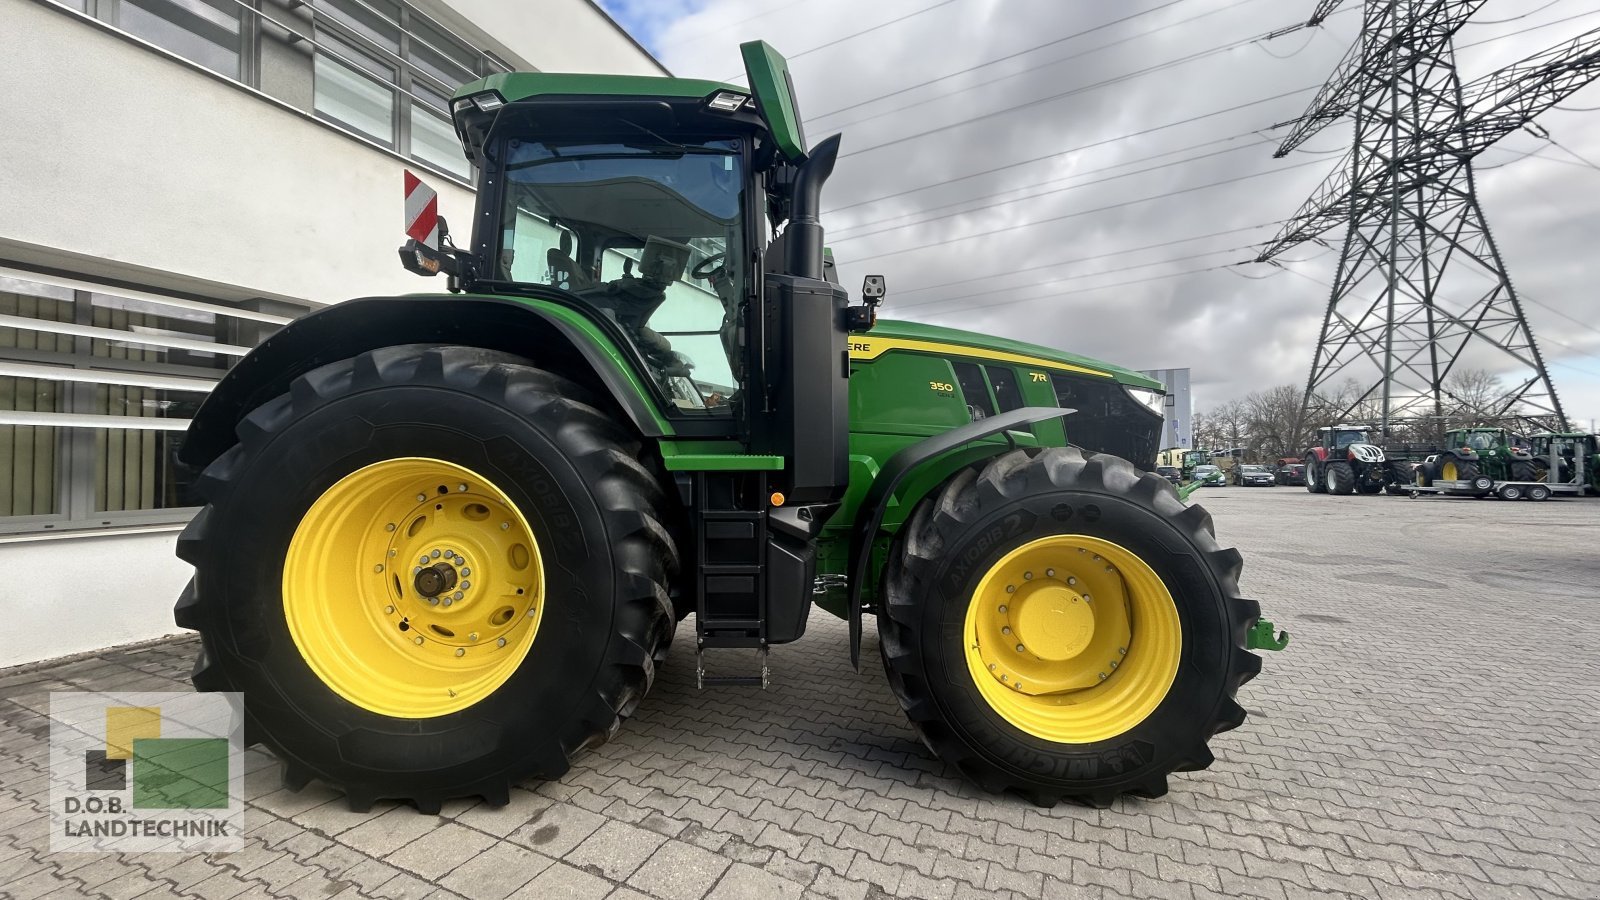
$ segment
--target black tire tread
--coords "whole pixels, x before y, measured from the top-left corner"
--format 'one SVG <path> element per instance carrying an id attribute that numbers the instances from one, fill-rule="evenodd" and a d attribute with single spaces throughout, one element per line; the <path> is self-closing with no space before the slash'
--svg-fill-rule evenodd
<path id="1" fill-rule="evenodd" d="M 566 773 L 575 755 L 612 737 L 648 691 L 671 642 L 676 623 L 667 588 L 679 570 L 678 549 L 666 524 L 666 490 L 639 459 L 639 438 L 602 409 L 580 386 L 557 374 L 536 368 L 520 357 L 471 347 L 440 345 L 408 345 L 383 348 L 318 368 L 294 380 L 289 392 L 258 406 L 237 427 L 238 442 L 207 467 L 195 486 L 205 505 L 178 539 L 178 555 L 195 566 L 198 574 L 184 590 L 173 612 L 178 625 L 201 632 L 201 647 L 191 679 L 199 691 L 233 690 L 216 659 L 216 642 L 206 623 L 219 620 L 204 590 L 204 571 L 221 551 L 207 524 L 227 501 L 234 481 L 285 427 L 337 399 L 394 385 L 424 384 L 489 398 L 529 419 L 538 418 L 591 487 L 617 558 L 620 597 L 613 620 L 615 629 L 584 714 L 574 717 L 554 739 L 559 752 L 524 755 L 516 766 L 446 793 L 419 793 L 402 777 L 374 783 L 342 784 L 305 760 L 297 760 L 246 716 L 246 740 L 266 744 L 283 763 L 285 786 L 302 786 L 315 776 L 344 789 L 350 809 L 360 812 L 379 799 L 407 800 L 425 813 L 456 797 L 479 797 L 492 804 L 507 804 L 512 783 L 528 776 L 552 780 Z"/>

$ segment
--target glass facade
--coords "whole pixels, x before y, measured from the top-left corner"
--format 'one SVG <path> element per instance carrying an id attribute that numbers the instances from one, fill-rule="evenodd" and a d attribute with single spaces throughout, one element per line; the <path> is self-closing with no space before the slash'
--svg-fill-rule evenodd
<path id="1" fill-rule="evenodd" d="M 215 381 L 241 356 L 300 311 L 283 304 L 273 313 L 195 299 L 93 292 L 28 279 L 20 274 L 0 276 L 0 533 L 66 531 L 181 520 L 193 511 L 189 485 L 194 475 L 174 463 L 186 427 Z"/>
<path id="2" fill-rule="evenodd" d="M 449 120 L 448 99 L 460 85 L 492 73 L 511 70 L 505 63 L 470 44 L 410 6 L 395 0 L 309 0 L 281 5 L 240 0 L 55 0 L 58 4 L 82 12 L 218 74 L 261 89 L 263 57 L 303 59 L 311 113 L 326 122 L 449 175 L 468 181 L 472 174 Z"/>

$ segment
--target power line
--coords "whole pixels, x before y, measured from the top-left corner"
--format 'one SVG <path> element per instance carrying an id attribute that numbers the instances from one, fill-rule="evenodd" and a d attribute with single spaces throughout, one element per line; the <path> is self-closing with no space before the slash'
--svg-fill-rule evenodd
<path id="1" fill-rule="evenodd" d="M 871 27 L 826 42 L 803 51 L 785 56 L 787 61 L 791 61 L 901 22 L 938 8 L 957 2 L 959 0 L 938 0 L 940 1 Z M 742 72 L 721 80 L 730 81 L 745 77 L 745 73 Z"/>
<path id="2" fill-rule="evenodd" d="M 1145 136 L 1172 128 L 1223 115 L 1314 90 L 1317 86 L 1313 85 L 1236 105 L 1078 146 L 987 169 L 977 172 L 834 207 L 824 210 L 824 215 L 907 195 L 936 187 L 944 186 L 1071 154 L 1077 153 L 1129 139 Z"/>
<path id="3" fill-rule="evenodd" d="M 1311 165 L 1321 164 L 1323 160 L 1309 160 L 1305 162 L 1193 186 L 1143 198 L 1136 199 L 1033 221 L 917 245 L 874 255 L 853 259 L 855 263 L 874 260 L 991 235 L 1008 232 L 1078 217 L 1186 194 L 1201 190 L 1222 186 L 1268 175 L 1278 174 Z M 842 243 L 855 238 L 845 238 L 833 243 Z"/>
<path id="4" fill-rule="evenodd" d="M 871 98 L 855 102 L 818 115 L 813 119 L 822 119 L 960 76 L 1084 36 L 1171 7 L 1185 0 L 1170 0 L 1159 6 L 1056 39 L 960 70 L 917 83 Z M 1058 59 L 1028 67 L 1016 72 L 950 92 L 931 99 L 941 99 L 1014 77 L 1035 69 L 1058 64 L 1108 49 L 1224 11 L 1254 0 L 1236 0 L 1236 2 L 1190 18 L 1171 23 Z M 857 119 L 831 128 L 842 128 L 863 120 Z M 898 109 L 906 109 L 932 100 L 925 100 Z"/>
<path id="5" fill-rule="evenodd" d="M 1237 253 L 1249 249 L 1246 245 L 1216 249 L 1188 255 L 1110 269 L 1035 282 L 1025 285 L 999 288 L 955 297 L 949 297 L 908 304 L 897 304 L 896 309 L 904 309 L 951 303 L 969 302 L 977 298 L 996 294 L 1020 291 L 1052 284 L 1074 281 L 1111 274 L 1115 274 L 1209 257 L 1224 253 Z M 1017 298 L 1016 302 L 1020 302 L 1037 297 Z M 986 308 L 991 304 L 979 304 Z"/>
<path id="6" fill-rule="evenodd" d="M 984 305 L 982 309 L 986 310 L 1020 303 L 1061 297 L 1131 286 L 1225 269 L 1231 264 L 1218 265 L 1124 281 L 1110 284 L 1093 286 L 1031 297 Z M 948 316 L 966 310 L 959 309 L 932 314 L 935 318 Z"/>
<path id="7" fill-rule="evenodd" d="M 1524 19 L 1543 11 L 1555 5 L 1560 0 L 1548 0 L 1550 1 L 1535 9 L 1519 15 L 1499 20 L 1469 20 L 1466 24 L 1470 26 L 1492 25 L 1503 24 Z"/>
<path id="8" fill-rule="evenodd" d="M 680 36 L 669 42 L 664 42 L 662 46 L 676 46 L 698 38 L 731 30 L 741 25 L 782 11 L 809 1 L 807 0 L 793 0 L 793 2 L 759 13 L 744 18 L 722 26 L 703 30 Z"/>
<path id="9" fill-rule="evenodd" d="M 1599 10 L 1591 10 L 1584 12 L 1506 33 L 1467 44 L 1459 45 L 1454 48 L 1456 52 L 1507 38 L 1554 26 L 1596 14 Z"/>
<path id="10" fill-rule="evenodd" d="M 1261 39 L 1260 36 L 1220 45 L 1179 58 L 1090 84 L 1081 86 L 1015 105 L 994 110 L 953 123 L 929 129 L 841 154 L 840 158 L 859 155 L 932 135 L 1029 108 L 1138 78 L 1232 50 Z M 910 106 L 887 111 L 895 112 Z"/>
<path id="11" fill-rule="evenodd" d="M 1165 169 L 1251 148 L 1257 145 L 1249 144 L 1214 151 L 1089 181 L 1045 190 L 1023 196 L 985 204 L 860 233 L 843 235 L 836 240 L 850 240 L 884 233 L 1060 193 L 1099 185 L 1112 181 Z M 1023 190 L 1062 180 L 1107 171 L 1183 151 L 1226 141 L 1239 140 L 1247 134 L 1212 141 L 1114 165 L 1012 190 Z M 842 229 L 848 232 L 874 224 L 962 205 L 987 198 L 977 197 L 944 206 L 887 218 Z"/>
<path id="12" fill-rule="evenodd" d="M 962 285 L 980 281 L 993 281 L 998 278 L 1065 265 L 1096 260 L 1161 248 L 1280 225 L 1281 221 L 1260 225 L 1245 226 L 1130 248 L 1070 259 L 1038 264 L 1026 267 L 1010 269 L 1006 271 L 907 289 L 894 291 L 896 298 L 925 291 Z M 1016 289 L 1023 289 L 1030 285 L 1019 285 Z"/>

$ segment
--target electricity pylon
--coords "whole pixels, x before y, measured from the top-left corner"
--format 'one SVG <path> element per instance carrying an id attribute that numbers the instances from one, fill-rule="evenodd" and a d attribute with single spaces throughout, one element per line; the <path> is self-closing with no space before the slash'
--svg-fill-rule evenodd
<path id="1" fill-rule="evenodd" d="M 1363 32 L 1307 109 L 1273 155 L 1283 157 L 1330 123 L 1351 116 L 1356 140 L 1344 161 L 1260 252 L 1256 261 L 1264 262 L 1341 224 L 1347 229 L 1302 405 L 1302 423 L 1345 419 L 1360 409 L 1378 408 L 1385 432 L 1397 420 L 1441 417 L 1470 401 L 1452 394 L 1448 378 L 1459 365 L 1482 367 L 1501 375 L 1505 392 L 1487 408 L 1474 404 L 1487 419 L 1520 418 L 1533 427 L 1566 429 L 1565 414 L 1476 196 L 1472 158 L 1600 75 L 1600 27 L 1464 85 L 1455 67 L 1453 37 L 1486 0 L 1365 0 Z M 1354 378 L 1363 391 L 1334 404 L 1326 391 L 1339 375 Z M 1344 0 L 1320 0 L 1307 25 L 1318 25 Z"/>

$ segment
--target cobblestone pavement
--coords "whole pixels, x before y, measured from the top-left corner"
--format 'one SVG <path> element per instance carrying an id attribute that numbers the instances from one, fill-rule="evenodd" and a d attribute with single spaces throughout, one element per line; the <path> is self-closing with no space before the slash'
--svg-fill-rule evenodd
<path id="1" fill-rule="evenodd" d="M 247 850 L 211 856 L 48 854 L 45 821 L 45 692 L 72 689 L 166 690 L 180 687 L 196 645 L 186 638 L 0 675 L 0 892 L 11 896 L 208 897 L 760 898 L 1167 897 L 1352 895 L 1362 897 L 1600 897 L 1600 501 L 1523 502 L 1312 496 L 1297 488 L 1204 490 L 1221 538 L 1245 552 L 1244 586 L 1295 639 L 1241 695 L 1253 715 L 1243 728 L 1214 739 L 1218 762 L 1208 771 L 1175 776 L 1169 796 L 1097 810 L 1068 806 L 1043 811 L 1018 799 L 983 796 L 954 777 L 915 741 L 875 665 L 858 676 L 847 667 L 843 625 L 818 612 L 804 641 L 774 650 L 774 688 L 694 690 L 692 655 L 677 653 L 636 717 L 558 783 L 526 783 L 503 809 L 458 802 L 434 817 L 388 803 L 355 815 L 327 788 L 282 792 L 270 757 L 249 753 Z"/>

